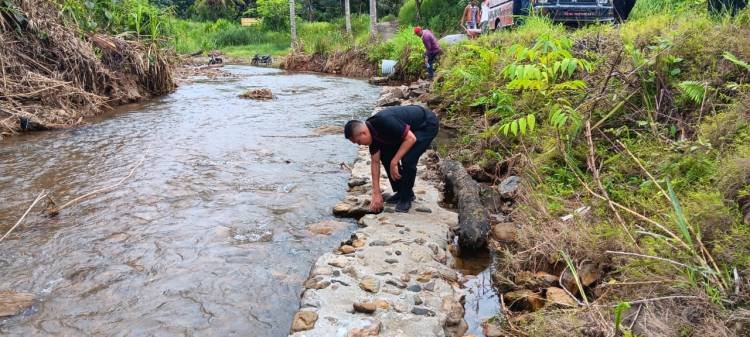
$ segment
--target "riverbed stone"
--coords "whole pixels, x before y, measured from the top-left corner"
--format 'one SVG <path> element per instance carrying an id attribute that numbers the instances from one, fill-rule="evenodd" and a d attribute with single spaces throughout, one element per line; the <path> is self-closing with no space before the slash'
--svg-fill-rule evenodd
<path id="1" fill-rule="evenodd" d="M 512 291 L 504 294 L 504 299 L 507 306 L 513 310 L 518 311 L 536 311 L 544 307 L 545 301 L 539 294 L 527 289 L 520 289 L 522 290 Z"/>
<path id="2" fill-rule="evenodd" d="M 566 307 L 571 308 L 577 306 L 577 301 L 568 295 L 563 289 L 555 287 L 550 287 L 546 289 L 546 298 L 547 306 L 558 307 Z"/>
<path id="3" fill-rule="evenodd" d="M 339 250 L 342 254 L 349 254 L 354 252 L 355 250 L 355 248 L 349 245 L 344 245 L 340 247 Z"/>
<path id="4" fill-rule="evenodd" d="M 435 312 L 429 309 L 422 307 L 414 307 L 411 312 L 416 315 L 422 316 L 426 316 L 431 317 L 435 316 Z"/>
<path id="5" fill-rule="evenodd" d="M 342 216 L 348 214 L 348 213 L 352 208 L 354 206 L 348 203 L 343 203 L 343 202 L 335 205 L 333 209 L 333 214 L 338 216 Z"/>
<path id="6" fill-rule="evenodd" d="M 352 188 L 365 185 L 369 182 L 368 181 L 366 178 L 352 178 L 348 181 L 348 185 L 351 189 Z"/>
<path id="7" fill-rule="evenodd" d="M 334 267 L 343 268 L 347 266 L 350 260 L 349 259 L 345 257 L 340 256 L 335 258 L 334 258 L 328 262 L 328 264 Z"/>
<path id="8" fill-rule="evenodd" d="M 517 229 L 514 223 L 497 223 L 492 226 L 492 237 L 496 240 L 502 243 L 512 243 L 516 241 L 517 235 Z"/>
<path id="9" fill-rule="evenodd" d="M 447 296 L 442 299 L 442 311 L 447 314 L 446 319 L 446 326 L 454 326 L 460 323 L 464 316 L 464 308 L 459 301 L 455 298 L 451 296 Z"/>
<path id="10" fill-rule="evenodd" d="M 307 289 L 323 289 L 331 285 L 331 282 L 322 278 L 321 276 L 316 276 L 315 278 L 311 278 L 306 281 L 305 281 L 303 286 Z"/>
<path id="11" fill-rule="evenodd" d="M 383 240 L 375 240 L 371 242 L 370 242 L 369 246 L 388 246 L 391 244 Z"/>
<path id="12" fill-rule="evenodd" d="M 329 235 L 333 232 L 344 228 L 348 225 L 346 223 L 337 221 L 324 221 L 308 225 L 307 230 L 315 234 L 324 235 Z"/>
<path id="13" fill-rule="evenodd" d="M 355 248 L 360 248 L 364 246 L 365 245 L 365 241 L 361 239 L 357 239 L 352 242 L 352 246 Z"/>
<path id="14" fill-rule="evenodd" d="M 518 176 L 509 176 L 501 181 L 497 188 L 502 198 L 511 199 L 515 197 L 518 190 L 520 186 L 521 180 Z"/>
<path id="15" fill-rule="evenodd" d="M 374 277 L 368 276 L 366 276 L 361 280 L 359 284 L 360 288 L 368 292 L 375 293 L 379 292 L 380 288 L 380 280 Z"/>
<path id="16" fill-rule="evenodd" d="M 34 294 L 28 293 L 9 291 L 0 291 L 0 317 L 13 316 L 20 314 L 33 305 L 33 302 L 35 298 Z"/>
<path id="17" fill-rule="evenodd" d="M 412 292 L 419 292 L 423 289 L 422 288 L 420 285 L 414 284 L 409 286 L 408 285 L 407 290 L 408 290 Z"/>
<path id="18" fill-rule="evenodd" d="M 355 302 L 353 305 L 353 309 L 357 312 L 370 314 L 375 312 L 377 310 L 377 306 L 375 303 L 371 302 Z"/>
<path id="19" fill-rule="evenodd" d="M 315 324 L 318 319 L 318 314 L 312 311 L 298 311 L 295 315 L 293 319 L 292 326 L 291 328 L 292 332 L 304 331 L 312 329 L 315 325 Z"/>
<path id="20" fill-rule="evenodd" d="M 351 329 L 347 332 L 347 337 L 363 337 L 376 336 L 380 335 L 382 327 L 381 321 L 373 318 L 369 320 L 363 320 L 358 322 L 352 323 L 362 327 L 355 327 Z"/>

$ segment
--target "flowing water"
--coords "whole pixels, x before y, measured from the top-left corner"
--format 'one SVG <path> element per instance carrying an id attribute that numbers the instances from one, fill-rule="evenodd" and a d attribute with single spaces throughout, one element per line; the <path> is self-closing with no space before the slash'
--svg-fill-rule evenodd
<path id="1" fill-rule="evenodd" d="M 340 135 L 314 136 L 313 128 L 369 115 L 380 89 L 357 80 L 304 74 L 291 75 L 266 68 L 227 67 L 237 78 L 199 81 L 181 87 L 173 94 L 135 106 L 76 129 L 35 133 L 6 139 L 0 145 L 0 234 L 5 233 L 42 189 L 51 192 L 58 204 L 121 180 L 144 157 L 143 164 L 116 190 L 95 195 L 50 218 L 40 214 L 38 207 L 0 246 L 0 290 L 28 291 L 38 296 L 33 307 L 19 316 L 0 320 L 0 336 L 286 336 L 302 285 L 315 258 L 332 247 L 349 232 L 343 227 L 330 236 L 315 236 L 305 231 L 306 225 L 330 218 L 330 207 L 344 196 L 347 176 L 338 163 L 353 161 L 357 150 Z M 270 87 L 278 98 L 271 101 L 243 100 L 236 95 L 251 87 Z"/>

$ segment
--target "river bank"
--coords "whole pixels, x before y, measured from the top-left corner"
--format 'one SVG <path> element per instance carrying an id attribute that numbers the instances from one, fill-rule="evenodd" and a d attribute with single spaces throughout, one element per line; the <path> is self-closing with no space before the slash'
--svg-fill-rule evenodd
<path id="1" fill-rule="evenodd" d="M 427 180 L 428 175 L 423 173 L 415 183 L 416 201 L 410 213 L 393 213 L 391 206 L 382 214 L 364 215 L 358 222 L 360 228 L 353 233 L 351 239 L 337 249 L 320 257 L 313 266 L 301 297 L 300 310 L 294 317 L 291 336 L 415 336 L 462 336 L 468 327 L 463 318 L 464 312 L 461 302 L 462 292 L 459 288 L 459 274 L 450 267 L 452 258 L 448 250 L 446 235 L 451 227 L 457 225 L 457 214 L 439 206 L 440 194 L 432 181 Z M 351 187 L 345 201 L 334 208 L 334 212 L 340 212 L 356 203 L 367 204 L 371 186 L 369 175 L 369 154 L 362 148 L 354 165 L 349 183 Z M 424 158 L 419 166 L 419 172 L 429 172 Z M 387 184 L 387 179 L 381 178 L 382 184 Z"/>

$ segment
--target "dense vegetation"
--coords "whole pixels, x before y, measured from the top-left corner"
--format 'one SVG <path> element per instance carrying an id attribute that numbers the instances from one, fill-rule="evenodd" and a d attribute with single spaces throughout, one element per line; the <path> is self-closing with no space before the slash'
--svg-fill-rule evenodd
<path id="1" fill-rule="evenodd" d="M 738 37 L 750 36 L 750 9 L 733 18 L 708 16 L 704 1 L 664 1 L 639 2 L 631 21 L 619 26 L 595 25 L 572 31 L 541 17 L 529 18 L 524 26 L 449 48 L 441 63 L 435 85 L 445 125 L 457 129 L 459 141 L 441 150 L 444 155 L 462 160 L 466 165 L 479 164 L 488 176 L 497 178 L 513 173 L 525 178 L 525 191 L 511 217 L 520 230 L 518 246 L 498 249 L 498 270 L 507 275 L 562 266 L 573 272 L 584 263 L 599 266 L 606 273 L 600 283 L 580 289 L 577 296 L 581 310 L 545 310 L 505 324 L 510 333 L 538 336 L 600 335 L 679 336 L 743 336 L 750 332 L 750 227 L 750 40 Z M 627 312 L 632 318 L 637 309 L 641 317 L 631 326 L 618 322 Z"/>

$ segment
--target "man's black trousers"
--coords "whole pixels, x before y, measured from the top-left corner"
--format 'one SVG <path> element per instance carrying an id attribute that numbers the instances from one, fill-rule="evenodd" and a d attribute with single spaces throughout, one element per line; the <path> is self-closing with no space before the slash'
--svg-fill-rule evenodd
<path id="1" fill-rule="evenodd" d="M 394 180 L 390 171 L 390 163 L 398 150 L 398 146 L 388 146 L 381 149 L 381 161 L 387 173 L 392 188 L 395 193 L 399 193 L 401 200 L 406 200 L 410 201 L 414 196 L 413 187 L 415 182 L 417 170 L 417 164 L 420 157 L 428 148 L 431 143 L 438 133 L 439 125 L 437 117 L 433 114 L 430 114 L 425 123 L 418 128 L 412 131 L 416 137 L 417 141 L 401 160 L 399 167 L 399 172 L 401 176 L 401 180 Z"/>

